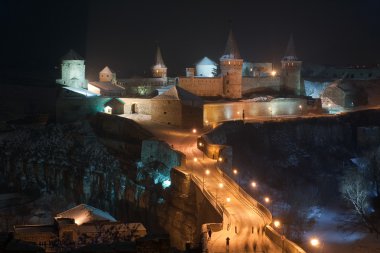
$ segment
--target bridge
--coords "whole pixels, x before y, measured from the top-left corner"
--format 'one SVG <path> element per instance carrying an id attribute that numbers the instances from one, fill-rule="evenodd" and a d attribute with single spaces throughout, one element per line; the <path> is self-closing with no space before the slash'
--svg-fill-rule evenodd
<path id="1" fill-rule="evenodd" d="M 272 222 L 272 215 L 269 210 L 249 195 L 232 179 L 219 168 L 216 160 L 211 159 L 204 155 L 197 147 L 197 140 L 199 133 L 195 134 L 188 131 L 168 126 L 160 125 L 149 122 L 141 122 L 142 125 L 150 131 L 158 138 L 165 141 L 175 149 L 186 155 L 186 165 L 176 168 L 186 175 L 190 175 L 192 180 L 223 219 L 222 223 L 202 224 L 202 246 L 203 252 L 278 252 L 301 253 L 306 252 L 297 245 L 283 237 L 279 234 L 270 226 Z"/>

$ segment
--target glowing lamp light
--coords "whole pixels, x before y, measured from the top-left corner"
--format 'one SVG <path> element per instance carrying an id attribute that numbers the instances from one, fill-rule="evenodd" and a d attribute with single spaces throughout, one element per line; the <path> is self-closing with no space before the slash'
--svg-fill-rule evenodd
<path id="1" fill-rule="evenodd" d="M 275 220 L 273 223 L 276 228 L 278 228 L 282 225 L 281 224 L 279 220 Z"/>
<path id="2" fill-rule="evenodd" d="M 210 174 L 210 170 L 208 168 L 205 172 L 206 175 L 209 175 Z"/>
<path id="3" fill-rule="evenodd" d="M 162 182 L 162 186 L 164 189 L 168 187 L 170 187 L 171 183 L 171 181 L 170 180 L 166 180 Z"/>
<path id="4" fill-rule="evenodd" d="M 192 131 L 193 133 L 197 133 L 197 129 L 196 131 L 195 127 Z"/>
<path id="5" fill-rule="evenodd" d="M 197 160 L 198 160 L 195 156 L 193 160 L 195 161 L 193 162 L 197 162 Z"/>
<path id="6" fill-rule="evenodd" d="M 233 172 L 235 175 L 238 173 L 237 169 L 234 169 Z"/>
<path id="7" fill-rule="evenodd" d="M 274 69 L 271 73 L 272 76 L 276 76 L 277 73 Z"/>
<path id="8" fill-rule="evenodd" d="M 299 105 L 299 109 L 303 110 L 302 109 L 302 105 Z"/>
<path id="9" fill-rule="evenodd" d="M 222 162 L 223 160 L 222 156 L 221 158 L 220 156 L 218 159 L 219 162 Z"/>
<path id="10" fill-rule="evenodd" d="M 264 200 L 267 204 L 268 203 L 270 202 L 270 198 L 269 197 L 265 197 Z"/>
<path id="11" fill-rule="evenodd" d="M 253 181 L 251 184 L 252 187 L 256 188 L 257 187 L 257 183 Z"/>
<path id="12" fill-rule="evenodd" d="M 223 188 L 224 186 L 224 184 L 222 183 L 220 183 L 218 184 L 219 188 Z"/>
<path id="13" fill-rule="evenodd" d="M 199 146 L 202 147 L 203 145 L 203 143 L 201 142 L 199 142 Z"/>
<path id="14" fill-rule="evenodd" d="M 320 243 L 319 239 L 314 237 L 315 238 L 311 238 L 310 240 L 310 244 L 314 247 L 318 247 L 320 244 Z"/>
<path id="15" fill-rule="evenodd" d="M 228 203 L 231 202 L 231 198 L 229 197 L 227 197 L 226 200 Z"/>

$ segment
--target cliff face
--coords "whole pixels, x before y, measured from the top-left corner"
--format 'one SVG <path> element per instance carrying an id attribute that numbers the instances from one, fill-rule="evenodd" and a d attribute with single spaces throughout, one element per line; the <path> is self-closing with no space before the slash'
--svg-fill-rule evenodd
<path id="1" fill-rule="evenodd" d="M 332 199 L 334 194 L 338 194 L 337 181 L 343 170 L 349 163 L 351 158 L 356 157 L 358 153 L 365 149 L 367 144 L 374 145 L 374 141 L 371 137 L 380 125 L 380 111 L 370 110 L 366 111 L 348 113 L 337 116 L 331 116 L 302 119 L 275 120 L 262 123 L 244 123 L 240 121 L 225 123 L 206 135 L 213 143 L 233 146 L 233 165 L 239 168 L 243 173 L 242 178 L 255 178 L 283 192 L 299 190 L 305 192 L 311 187 L 310 191 L 319 191 L 322 196 Z"/>
<path id="2" fill-rule="evenodd" d="M 157 209 L 158 220 L 160 224 L 170 235 L 171 244 L 178 249 L 185 250 L 185 243 L 190 241 L 192 245 L 196 245 L 200 242 L 201 228 L 202 224 L 209 223 L 222 223 L 222 217 L 216 212 L 214 208 L 204 196 L 202 192 L 190 178 L 190 175 L 181 172 L 177 170 L 172 170 L 171 173 L 172 185 L 165 199 L 165 203 Z"/>

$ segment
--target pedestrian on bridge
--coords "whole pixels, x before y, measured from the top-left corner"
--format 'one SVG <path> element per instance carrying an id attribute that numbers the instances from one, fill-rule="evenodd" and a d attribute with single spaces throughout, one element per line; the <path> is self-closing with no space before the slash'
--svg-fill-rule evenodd
<path id="1" fill-rule="evenodd" d="M 226 246 L 227 252 L 229 249 L 229 245 L 230 239 L 228 236 L 226 239 Z"/>
<path id="2" fill-rule="evenodd" d="M 212 231 L 209 227 L 208 229 L 208 233 L 209 239 L 208 237 L 209 241 L 211 239 Z"/>

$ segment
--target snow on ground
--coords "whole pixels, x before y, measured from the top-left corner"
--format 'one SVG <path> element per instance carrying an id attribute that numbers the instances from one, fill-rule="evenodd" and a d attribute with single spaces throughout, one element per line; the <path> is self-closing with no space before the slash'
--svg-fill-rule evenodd
<path id="1" fill-rule="evenodd" d="M 319 251 L 312 250 L 311 246 L 304 250 L 312 252 L 324 252 L 360 253 L 380 253 L 380 238 L 376 240 L 376 236 L 365 231 L 359 232 L 348 232 L 342 231 L 338 228 L 342 221 L 342 213 L 332 209 L 321 209 L 316 218 L 317 222 L 313 230 L 305 233 L 304 241 L 310 242 L 310 238 L 315 237 L 319 238 L 322 243 Z"/>

